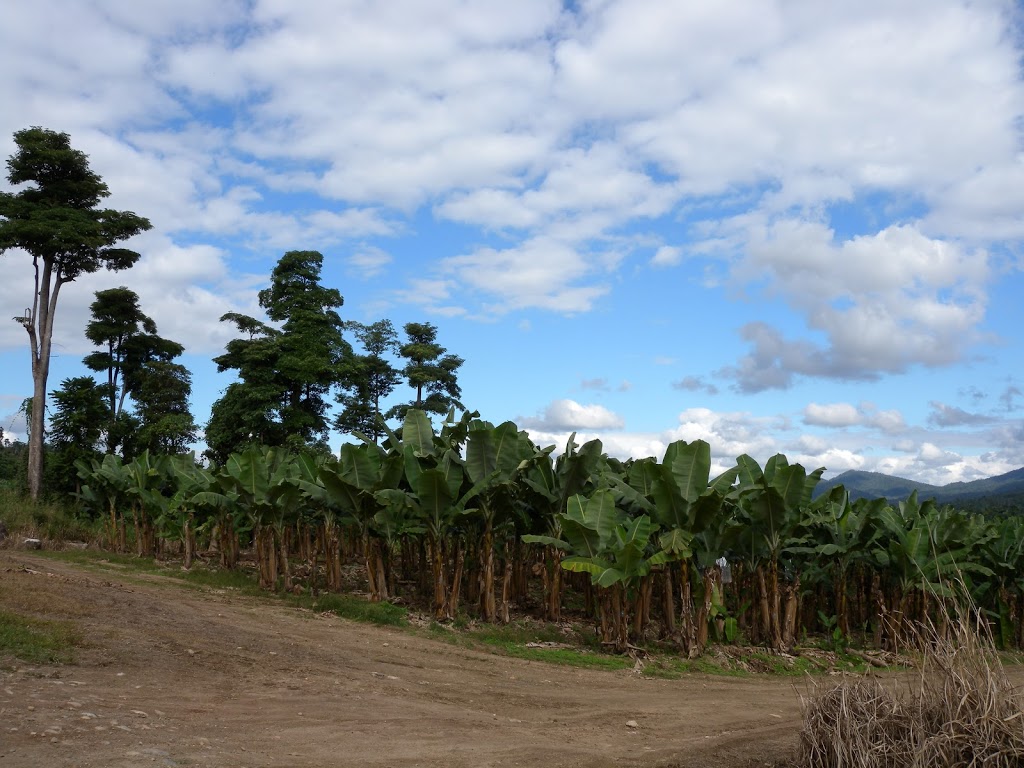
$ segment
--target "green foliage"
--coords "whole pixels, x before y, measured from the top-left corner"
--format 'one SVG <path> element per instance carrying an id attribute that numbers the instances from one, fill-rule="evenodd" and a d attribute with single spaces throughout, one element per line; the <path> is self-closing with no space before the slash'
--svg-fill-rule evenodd
<path id="1" fill-rule="evenodd" d="M 400 355 L 408 361 L 401 372 L 417 396 L 410 402 L 394 406 L 387 413 L 388 418 L 402 419 L 410 408 L 434 414 L 445 414 L 454 406 L 460 407 L 461 390 L 457 382 L 457 372 L 464 362 L 462 358 L 446 353 L 446 349 L 436 342 L 437 327 L 429 323 L 408 323 L 403 327 L 408 341 L 399 348 Z"/>
<path id="2" fill-rule="evenodd" d="M 104 434 L 110 427 L 110 412 L 106 401 L 108 387 L 96 383 L 91 377 L 83 376 L 63 380 L 60 390 L 50 393 L 55 406 L 50 421 L 50 438 L 51 452 L 47 455 L 46 467 L 48 480 L 47 486 L 50 490 L 66 494 L 75 493 L 79 490 L 79 483 L 75 466 L 78 461 L 88 461 L 101 456 L 99 448 Z"/>
<path id="3" fill-rule="evenodd" d="M 205 432 L 211 458 L 222 464 L 231 453 L 253 444 L 300 449 L 325 439 L 328 427 L 326 398 L 331 388 L 344 380 L 352 353 L 350 345 L 341 337 L 344 325 L 336 310 L 344 303 L 339 292 L 319 284 L 323 255 L 312 251 L 290 251 L 282 256 L 271 275 L 271 286 L 259 292 L 259 301 L 271 322 L 280 323 L 280 329 L 239 313 L 227 313 L 220 320 L 233 322 L 240 332 L 249 336 L 229 341 L 224 354 L 214 359 L 219 371 L 235 370 L 240 380 L 230 385 L 214 406 Z"/>
<path id="4" fill-rule="evenodd" d="M 351 322 L 345 325 L 354 331 L 364 350 L 363 355 L 354 355 L 347 365 L 342 383 L 343 390 L 336 399 L 343 409 L 335 419 L 334 426 L 343 433 L 360 433 L 369 437 L 376 443 L 385 435 L 384 415 L 381 410 L 381 401 L 389 395 L 401 381 L 401 374 L 384 355 L 398 351 L 398 337 L 392 323 L 385 319 L 369 325 Z"/>
<path id="5" fill-rule="evenodd" d="M 116 271 L 131 267 L 141 256 L 116 244 L 150 228 L 150 221 L 133 213 L 98 208 L 99 203 L 111 193 L 98 175 L 90 169 L 86 154 L 71 148 L 69 135 L 34 126 L 14 133 L 16 152 L 7 161 L 9 183 L 15 186 L 28 185 L 15 192 L 0 192 L 0 253 L 20 248 L 30 255 L 34 276 L 33 296 L 26 298 L 27 314 L 20 320 L 29 336 L 34 392 L 29 431 L 28 484 L 32 498 L 38 498 L 42 486 L 45 401 L 52 342 L 53 318 L 62 285 L 104 268 Z"/>

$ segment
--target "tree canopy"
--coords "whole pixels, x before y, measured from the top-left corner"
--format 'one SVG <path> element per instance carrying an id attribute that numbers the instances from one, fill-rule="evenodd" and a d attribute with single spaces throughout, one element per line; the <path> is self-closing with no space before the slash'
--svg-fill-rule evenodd
<path id="1" fill-rule="evenodd" d="M 444 414 L 453 406 L 460 406 L 461 389 L 457 382 L 457 372 L 465 360 L 453 354 L 446 354 L 447 350 L 436 342 L 437 327 L 432 324 L 411 322 L 403 326 L 408 341 L 399 348 L 400 355 L 408 361 L 401 372 L 411 388 L 417 393 L 412 401 L 394 406 L 388 412 L 388 418 L 402 419 L 409 409 L 413 408 L 437 414 Z"/>
<path id="2" fill-rule="evenodd" d="M 353 350 L 343 336 L 344 324 L 337 311 L 344 303 L 340 291 L 320 285 L 323 256 L 316 251 L 291 251 L 284 254 L 272 272 L 270 286 L 259 293 L 259 302 L 270 321 L 281 324 L 279 328 L 238 313 L 226 313 L 220 320 L 234 323 L 240 332 L 248 337 L 230 340 L 224 354 L 213 359 L 220 371 L 235 370 L 240 380 L 231 384 L 213 407 L 206 434 L 211 456 L 218 459 L 252 442 L 268 445 L 303 445 L 325 441 L 328 429 L 327 394 L 342 379 Z"/>
<path id="3" fill-rule="evenodd" d="M 33 127 L 15 132 L 16 152 L 7 161 L 9 183 L 22 188 L 14 192 L 0 192 L 0 253 L 15 249 L 25 250 L 30 258 L 34 275 L 34 289 L 27 315 L 19 319 L 28 333 L 34 386 L 28 457 L 28 482 L 31 495 L 37 499 L 41 488 L 46 390 L 55 311 L 61 287 L 83 275 L 103 269 L 128 269 L 141 257 L 137 252 L 115 245 L 150 228 L 150 221 L 131 212 L 98 208 L 99 203 L 111 193 L 99 175 L 90 168 L 87 155 L 71 147 L 69 134 Z"/>

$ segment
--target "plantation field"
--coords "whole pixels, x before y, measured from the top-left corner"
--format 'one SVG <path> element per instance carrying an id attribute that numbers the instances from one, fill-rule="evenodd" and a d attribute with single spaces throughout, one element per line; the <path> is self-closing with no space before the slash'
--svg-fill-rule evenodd
<path id="1" fill-rule="evenodd" d="M 600 768 L 615 766 L 762 766 L 784 759 L 795 743 L 799 725 L 798 678 L 766 676 L 730 677 L 687 674 L 676 680 L 654 679 L 623 669 L 582 668 L 487 653 L 432 638 L 429 633 L 375 626 L 302 610 L 285 603 L 232 590 L 193 586 L 155 573 L 119 573 L 115 565 L 101 569 L 10 550 L 0 552 L 0 611 L 56 623 L 39 624 L 75 639 L 72 663 L 25 662 L 0 655 L 0 767 L 71 766 L 404 766 L 566 766 Z"/>

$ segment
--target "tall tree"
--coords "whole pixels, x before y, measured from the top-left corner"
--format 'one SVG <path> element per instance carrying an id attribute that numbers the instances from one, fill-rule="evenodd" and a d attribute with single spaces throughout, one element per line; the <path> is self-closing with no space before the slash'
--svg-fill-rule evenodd
<path id="1" fill-rule="evenodd" d="M 34 292 L 27 313 L 19 319 L 29 335 L 33 384 L 33 404 L 29 434 L 28 483 L 31 496 L 37 499 L 41 489 L 46 391 L 55 312 L 62 285 L 103 268 L 114 270 L 128 269 L 141 257 L 137 252 L 114 245 L 150 228 L 150 221 L 131 212 L 98 208 L 99 203 L 111 193 L 99 175 L 90 169 L 87 155 L 71 147 L 69 135 L 34 126 L 14 133 L 16 152 L 6 161 L 10 185 L 29 185 L 17 192 L 0 192 L 0 253 L 20 248 L 30 255 L 34 274 Z"/>
<path id="2" fill-rule="evenodd" d="M 101 349 L 86 356 L 83 361 L 90 370 L 106 374 L 109 400 L 109 427 L 107 431 L 107 452 L 114 452 L 131 433 L 130 424 L 122 416 L 125 400 L 130 395 L 134 397 L 140 385 L 145 366 L 152 362 L 169 363 L 185 351 L 182 345 L 159 336 L 155 322 L 141 311 L 138 294 L 122 286 L 97 292 L 95 301 L 91 305 L 92 318 L 85 330 L 86 337 Z M 185 398 L 187 411 L 187 392 Z"/>
<path id="3" fill-rule="evenodd" d="M 380 408 L 381 400 L 389 395 L 401 380 L 401 374 L 385 356 L 398 350 L 398 336 L 390 320 L 384 319 L 368 325 L 351 322 L 346 325 L 353 330 L 366 353 L 354 356 L 346 377 L 345 389 L 337 398 L 337 402 L 344 408 L 335 420 L 335 427 L 346 434 L 357 430 L 377 442 L 384 434 L 383 415 Z"/>
<path id="4" fill-rule="evenodd" d="M 230 312 L 220 320 L 232 322 L 248 337 L 230 340 L 224 354 L 213 359 L 220 371 L 235 370 L 240 380 L 227 387 L 224 396 L 214 404 L 206 435 L 211 457 L 219 461 L 248 443 L 301 446 L 324 441 L 328 430 L 326 398 L 331 388 L 340 382 L 353 351 L 342 335 L 344 324 L 336 310 L 344 304 L 340 292 L 319 284 L 323 255 L 312 251 L 291 251 L 283 255 L 271 274 L 271 286 L 259 292 L 259 302 L 271 322 L 280 323 L 279 329 L 248 316 Z"/>
<path id="5" fill-rule="evenodd" d="M 453 405 L 460 407 L 461 390 L 457 382 L 457 371 L 465 361 L 456 355 L 446 354 L 447 350 L 436 342 L 437 327 L 429 323 L 408 323 L 403 327 L 408 341 L 400 347 L 399 354 L 408 361 L 402 370 L 403 376 L 416 393 L 415 399 L 410 402 L 394 406 L 388 412 L 388 418 L 402 419 L 410 408 L 444 415 Z"/>
<path id="6" fill-rule="evenodd" d="M 189 407 L 189 399 L 191 392 L 191 374 L 183 365 L 163 360 L 146 361 L 133 375 L 134 387 L 132 394 L 134 406 L 133 416 L 139 422 L 125 453 L 136 456 L 146 449 L 152 454 L 185 454 L 189 449 L 189 444 L 195 441 L 197 429 Z"/>

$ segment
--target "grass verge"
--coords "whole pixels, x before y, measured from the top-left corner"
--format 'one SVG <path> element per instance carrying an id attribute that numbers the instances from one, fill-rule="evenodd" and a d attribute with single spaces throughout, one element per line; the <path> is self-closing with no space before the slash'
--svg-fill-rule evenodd
<path id="1" fill-rule="evenodd" d="M 59 663 L 69 663 L 74 660 L 73 648 L 80 642 L 77 633 L 69 623 L 42 620 L 27 617 L 5 610 L 0 610 L 0 656 L 9 655 L 22 661 L 34 664 Z"/>
<path id="2" fill-rule="evenodd" d="M 79 519 L 64 505 L 47 501 L 32 501 L 20 493 L 9 489 L 0 489 L 0 520 L 7 529 L 7 535 L 12 538 L 36 538 L 58 541 L 91 541 L 101 535 L 102 527 L 98 522 L 85 522 Z"/>

